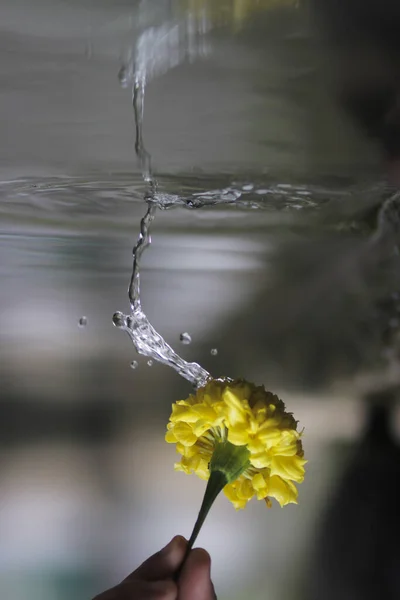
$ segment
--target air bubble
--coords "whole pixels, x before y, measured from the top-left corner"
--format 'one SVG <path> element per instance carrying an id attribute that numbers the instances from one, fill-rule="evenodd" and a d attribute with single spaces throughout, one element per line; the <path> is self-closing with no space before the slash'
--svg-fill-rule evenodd
<path id="1" fill-rule="evenodd" d="M 180 334 L 179 338 L 182 344 L 187 345 L 189 345 L 192 341 L 192 339 L 189 333 L 185 332 L 184 332 Z"/>
<path id="2" fill-rule="evenodd" d="M 139 364 L 138 361 L 134 360 L 130 363 L 130 367 L 133 369 L 136 369 L 137 368 Z"/>
<path id="3" fill-rule="evenodd" d="M 116 312 L 115 312 L 112 318 L 112 319 L 114 326 L 119 327 L 127 326 L 126 325 L 126 318 L 124 314 L 122 312 L 118 311 Z"/>
<path id="4" fill-rule="evenodd" d="M 87 324 L 87 318 L 86 316 L 82 316 L 79 318 L 78 325 L 80 328 L 84 328 Z"/>
<path id="5" fill-rule="evenodd" d="M 214 356 L 218 355 L 218 349 L 216 348 L 212 348 L 210 352 L 212 356 Z"/>
<path id="6" fill-rule="evenodd" d="M 150 359 L 147 361 L 147 365 L 150 367 L 154 366 L 153 365 L 153 361 L 154 360 Z"/>

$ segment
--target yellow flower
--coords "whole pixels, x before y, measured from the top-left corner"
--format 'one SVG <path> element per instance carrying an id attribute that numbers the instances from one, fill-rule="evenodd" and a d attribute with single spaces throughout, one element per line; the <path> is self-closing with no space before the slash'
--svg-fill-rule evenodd
<path id="1" fill-rule="evenodd" d="M 166 435 L 167 442 L 176 444 L 177 452 L 183 456 L 175 466 L 176 470 L 195 474 L 207 481 L 210 477 L 210 472 L 219 471 L 225 475 L 224 493 L 237 509 L 244 508 L 251 498 L 264 499 L 269 507 L 274 497 L 281 506 L 291 503 L 297 503 L 297 489 L 294 483 L 301 483 L 304 478 L 304 466 L 307 461 L 303 458 L 301 435 L 297 430 L 297 423 L 291 413 L 286 412 L 284 403 L 275 395 L 265 390 L 264 386 L 256 386 L 243 380 L 211 380 L 194 394 L 173 404 Z"/>

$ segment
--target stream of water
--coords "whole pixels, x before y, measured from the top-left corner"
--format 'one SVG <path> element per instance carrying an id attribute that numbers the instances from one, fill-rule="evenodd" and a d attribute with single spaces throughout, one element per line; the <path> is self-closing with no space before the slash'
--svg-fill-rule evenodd
<path id="1" fill-rule="evenodd" d="M 142 255 L 151 243 L 151 235 L 150 230 L 158 208 L 165 208 L 165 198 L 163 194 L 158 200 L 157 187 L 157 182 L 152 170 L 150 153 L 146 150 L 143 137 L 143 124 L 145 89 L 147 77 L 146 62 L 147 57 L 142 55 L 143 49 L 143 35 L 137 43 L 137 51 L 127 71 L 123 66 L 119 72 L 119 80 L 125 86 L 130 80 L 132 87 L 132 102 L 135 125 L 135 151 L 141 170 L 143 178 L 147 185 L 144 197 L 147 207 L 145 214 L 141 221 L 139 237 L 133 249 L 133 265 L 131 278 L 128 291 L 130 306 L 130 314 L 124 314 L 118 310 L 113 316 L 113 324 L 128 334 L 137 352 L 172 368 L 196 387 L 202 387 L 211 376 L 205 369 L 195 362 L 187 362 L 170 346 L 151 324 L 142 307 L 140 291 L 140 264 Z M 167 38 L 171 31 L 167 29 L 167 33 L 161 31 L 161 40 Z M 199 200 L 198 207 L 202 205 Z"/>

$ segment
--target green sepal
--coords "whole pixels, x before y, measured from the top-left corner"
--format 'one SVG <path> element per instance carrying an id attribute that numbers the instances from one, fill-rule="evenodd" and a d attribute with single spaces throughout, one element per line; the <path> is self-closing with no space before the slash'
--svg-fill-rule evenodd
<path id="1" fill-rule="evenodd" d="M 237 446 L 227 441 L 217 443 L 209 465 L 210 472 L 219 471 L 225 475 L 227 483 L 231 483 L 237 480 L 242 473 L 248 468 L 250 453 L 246 446 Z"/>

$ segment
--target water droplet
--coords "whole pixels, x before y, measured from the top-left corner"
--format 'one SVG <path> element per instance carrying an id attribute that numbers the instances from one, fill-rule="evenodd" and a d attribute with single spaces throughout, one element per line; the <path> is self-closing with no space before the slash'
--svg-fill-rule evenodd
<path id="1" fill-rule="evenodd" d="M 210 352 L 212 356 L 214 356 L 218 355 L 218 349 L 216 348 L 212 348 Z"/>
<path id="2" fill-rule="evenodd" d="M 129 80 L 128 70 L 126 66 L 124 64 L 120 69 L 118 73 L 118 78 L 120 85 L 122 88 L 126 88 L 128 86 Z"/>
<path id="3" fill-rule="evenodd" d="M 150 359 L 147 361 L 147 365 L 150 367 L 154 366 L 153 365 L 153 361 L 154 360 Z"/>
<path id="4" fill-rule="evenodd" d="M 184 332 L 180 334 L 179 338 L 183 345 L 189 345 L 192 341 L 192 339 L 189 333 L 185 332 Z"/>
<path id="5" fill-rule="evenodd" d="M 112 319 L 114 326 L 119 327 L 127 326 L 126 325 L 126 318 L 124 314 L 122 312 L 118 311 L 116 312 L 115 312 L 112 318 Z"/>
<path id="6" fill-rule="evenodd" d="M 78 326 L 81 328 L 84 328 L 87 324 L 87 318 L 86 316 L 81 316 L 78 322 Z"/>
<path id="7" fill-rule="evenodd" d="M 130 363 L 130 367 L 133 369 L 136 369 L 137 368 L 139 364 L 138 361 L 134 360 Z"/>

